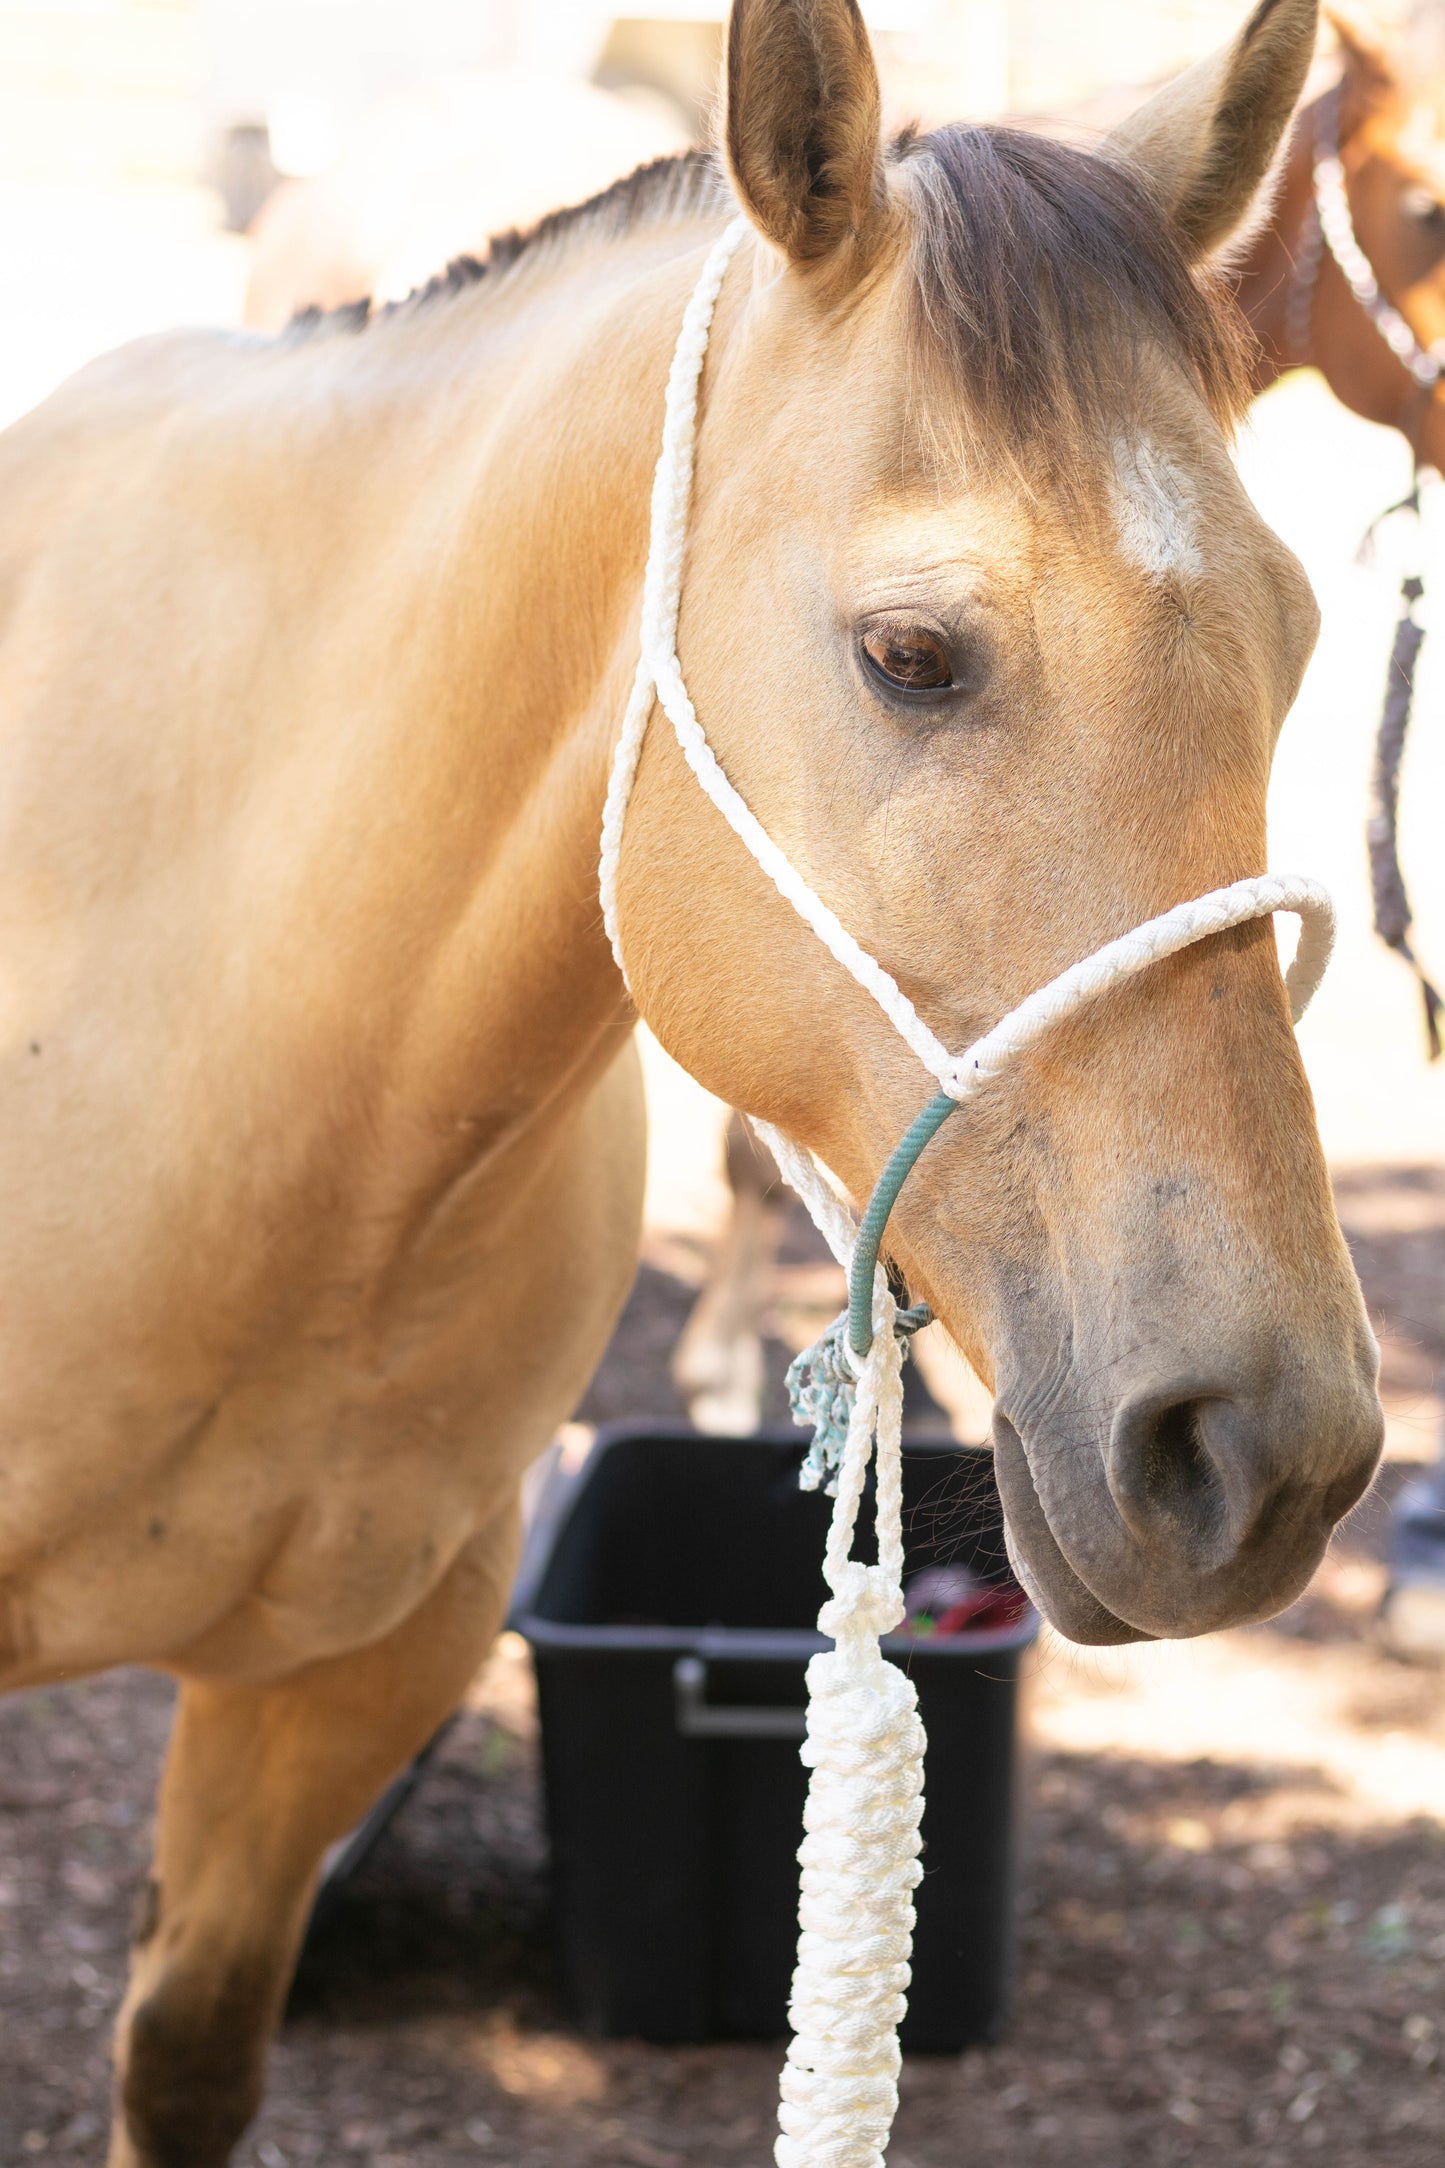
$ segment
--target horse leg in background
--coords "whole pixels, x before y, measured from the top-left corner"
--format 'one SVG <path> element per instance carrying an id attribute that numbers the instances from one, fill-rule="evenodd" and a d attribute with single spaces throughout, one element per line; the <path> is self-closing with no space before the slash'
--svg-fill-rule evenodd
<path id="1" fill-rule="evenodd" d="M 154 1868 L 117 2035 L 118 2100 L 108 2168 L 220 2168 L 260 2103 L 269 2041 L 279 2019 L 326 1848 L 346 1833 L 461 1699 L 500 1625 L 516 1560 L 519 1518 L 514 1503 L 464 1550 L 424 1603 L 380 1642 L 263 1686 L 184 1681 L 161 1791 Z"/>
<path id="2" fill-rule="evenodd" d="M 770 1153 L 734 1112 L 727 1129 L 725 1163 L 733 1207 L 714 1264 L 680 1339 L 673 1361 L 673 1379 L 687 1402 L 690 1420 L 699 1431 L 724 1435 L 748 1435 L 760 1424 L 764 1386 L 763 1321 L 773 1290 L 773 1277 L 788 1195 Z M 918 1335 L 912 1351 L 927 1390 L 946 1415 L 955 1438 L 975 1445 L 988 1439 L 993 1397 L 937 1325 Z"/>
<path id="3" fill-rule="evenodd" d="M 746 1435 L 759 1428 L 764 1384 L 763 1316 L 773 1291 L 773 1271 L 782 1230 L 785 1192 L 771 1155 L 733 1112 L 726 1135 L 725 1167 L 733 1205 L 712 1269 L 681 1336 L 673 1361 L 673 1379 L 687 1404 L 690 1420 L 699 1431 L 723 1435 Z"/>
<path id="4" fill-rule="evenodd" d="M 1435 1663 L 1445 1658 L 1445 1437 L 1442 1433 L 1438 1456 L 1425 1475 L 1401 1491 L 1391 1515 L 1390 1579 L 1382 1611 L 1383 1636 L 1392 1653 L 1401 1658 Z"/>

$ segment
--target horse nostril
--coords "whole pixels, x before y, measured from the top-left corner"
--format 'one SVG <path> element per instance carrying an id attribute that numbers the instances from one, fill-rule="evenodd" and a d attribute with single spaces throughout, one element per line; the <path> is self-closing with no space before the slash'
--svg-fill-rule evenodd
<path id="1" fill-rule="evenodd" d="M 1162 1406 L 1140 1404 L 1122 1411 L 1116 1422 L 1110 1457 L 1110 1487 L 1124 1520 L 1140 1539 L 1166 1536 L 1193 1556 L 1218 1550 L 1221 1537 L 1229 1542 L 1229 1512 L 1220 1470 L 1207 1442 L 1207 1419 L 1217 1402 L 1210 1398 L 1194 1397 Z"/>

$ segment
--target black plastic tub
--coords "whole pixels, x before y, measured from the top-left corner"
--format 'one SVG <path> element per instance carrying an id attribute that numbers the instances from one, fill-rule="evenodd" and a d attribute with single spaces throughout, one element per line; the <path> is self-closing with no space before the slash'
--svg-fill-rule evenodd
<path id="1" fill-rule="evenodd" d="M 793 1959 L 805 1772 L 799 1760 L 806 1660 L 828 1644 L 815 1630 L 829 1500 L 796 1487 L 805 1442 L 796 1430 L 736 1440 L 636 1427 L 604 1431 L 578 1473 L 554 1472 L 541 1499 L 512 1617 L 536 1657 L 559 1956 L 565 1992 L 578 2025 L 592 2034 L 672 2043 L 783 2034 Z M 1020 1672 L 1038 1623 L 1031 1610 L 1015 1625 L 928 1641 L 892 1636 L 884 1647 L 915 1679 L 928 1736 L 923 1866 L 905 2047 L 950 2053 L 997 2035 L 1006 2010 L 1012 1941 Z M 904 1448 L 907 1575 L 940 1563 L 962 1563 L 990 1582 L 1009 1578 L 989 1455 L 914 1442 Z"/>

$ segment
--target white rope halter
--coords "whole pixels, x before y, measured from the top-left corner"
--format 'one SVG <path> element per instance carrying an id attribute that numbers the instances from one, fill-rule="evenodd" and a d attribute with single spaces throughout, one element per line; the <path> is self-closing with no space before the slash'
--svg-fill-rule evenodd
<path id="1" fill-rule="evenodd" d="M 812 1769 L 802 1849 L 799 1947 L 790 2014 L 794 2033 L 782 2079 L 777 2168 L 880 2168 L 897 2103 L 898 2025 L 904 2013 L 917 1883 L 924 1737 L 912 1684 L 878 1644 L 904 1616 L 901 1487 L 902 1349 L 883 1272 L 874 1270 L 871 1346 L 852 1366 L 845 1441 L 836 1457 L 837 1497 L 823 1567 L 830 1594 L 817 1623 L 836 1645 L 808 1665 L 809 1710 L 802 1760 Z M 689 699 L 675 648 L 691 491 L 699 384 L 717 295 L 747 224 L 738 218 L 712 247 L 685 313 L 668 380 L 662 446 L 654 480 L 639 663 L 613 763 L 603 818 L 600 885 L 605 924 L 625 980 L 617 907 L 618 864 L 628 801 L 654 702 L 661 705 L 703 790 L 783 896 L 879 1006 L 947 1096 L 962 1103 L 1059 1023 L 1107 990 L 1195 941 L 1280 909 L 1299 914 L 1303 932 L 1286 980 L 1297 1019 L 1323 976 L 1333 939 L 1333 907 L 1321 886 L 1303 877 L 1259 876 L 1182 904 L 1111 942 L 1029 997 L 962 1055 L 951 1056 L 891 977 L 804 882 L 721 771 Z M 808 1154 L 775 1129 L 757 1124 L 845 1270 L 853 1263 L 855 1219 Z M 849 1555 L 876 1431 L 878 1564 L 869 1566 Z"/>

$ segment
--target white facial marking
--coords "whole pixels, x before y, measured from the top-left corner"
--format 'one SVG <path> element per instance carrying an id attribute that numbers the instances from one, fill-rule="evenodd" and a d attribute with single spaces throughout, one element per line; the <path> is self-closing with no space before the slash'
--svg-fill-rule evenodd
<path id="1" fill-rule="evenodd" d="M 1131 444 L 1120 440 L 1115 443 L 1114 511 L 1125 556 L 1153 580 L 1195 577 L 1203 567 L 1195 538 L 1195 492 L 1190 478 L 1165 454 L 1145 439 Z"/>

